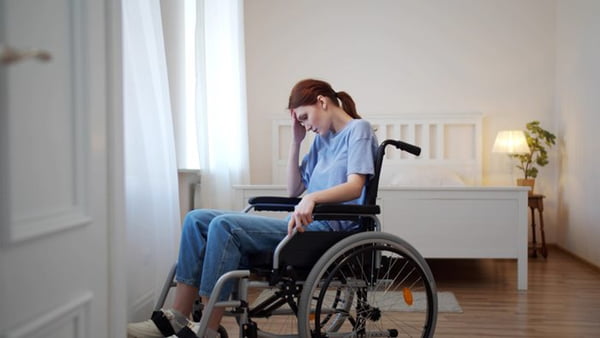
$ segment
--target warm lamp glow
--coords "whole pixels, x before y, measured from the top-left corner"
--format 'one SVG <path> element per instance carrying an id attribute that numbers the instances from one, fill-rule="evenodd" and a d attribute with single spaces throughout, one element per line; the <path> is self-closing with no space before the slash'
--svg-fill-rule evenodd
<path id="1" fill-rule="evenodd" d="M 519 130 L 510 130 L 506 131 L 500 131 L 497 135 L 493 147 L 492 151 L 495 153 L 520 154 L 528 153 L 530 150 L 526 139 L 523 131 Z"/>

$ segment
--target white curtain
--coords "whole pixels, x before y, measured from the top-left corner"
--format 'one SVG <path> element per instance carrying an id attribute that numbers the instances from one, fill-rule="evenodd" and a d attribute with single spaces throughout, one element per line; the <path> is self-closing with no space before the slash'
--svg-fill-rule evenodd
<path id="1" fill-rule="evenodd" d="M 176 260 L 180 230 L 177 176 L 173 130 L 159 0 L 123 0 L 123 62 L 124 85 L 126 205 L 128 288 L 129 320 L 145 319 L 157 297 L 170 267 Z"/>
<path id="2" fill-rule="evenodd" d="M 201 206 L 205 208 L 232 209 L 233 205 L 232 185 L 249 183 L 248 134 L 246 106 L 243 6 L 243 0 L 201 0 L 197 2 L 196 48 L 196 73 L 196 101 L 200 165 L 202 170 Z"/>

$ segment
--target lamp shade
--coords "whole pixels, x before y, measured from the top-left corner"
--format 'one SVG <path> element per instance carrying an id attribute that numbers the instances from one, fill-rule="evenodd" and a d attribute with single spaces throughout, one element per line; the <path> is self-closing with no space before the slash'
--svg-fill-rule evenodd
<path id="1" fill-rule="evenodd" d="M 495 153 L 518 154 L 522 154 L 527 153 L 530 151 L 524 132 L 521 130 L 509 130 L 498 132 L 493 147 L 492 151 Z"/>

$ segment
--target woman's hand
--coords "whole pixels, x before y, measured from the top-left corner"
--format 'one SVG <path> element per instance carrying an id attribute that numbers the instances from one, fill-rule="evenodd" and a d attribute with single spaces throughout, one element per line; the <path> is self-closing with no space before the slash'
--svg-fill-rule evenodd
<path id="1" fill-rule="evenodd" d="M 305 128 L 300 122 L 297 118 L 296 113 L 293 109 L 291 110 L 290 110 L 292 121 L 292 132 L 293 140 L 296 144 L 300 144 L 305 137 L 306 133 L 306 129 Z"/>
<path id="2" fill-rule="evenodd" d="M 288 234 L 291 234 L 295 227 L 300 232 L 304 232 L 303 226 L 307 226 L 309 224 L 314 220 L 312 215 L 315 204 L 315 202 L 311 194 L 308 194 L 303 197 L 298 205 L 296 205 L 295 210 L 291 216 L 290 220 L 288 223 Z"/>

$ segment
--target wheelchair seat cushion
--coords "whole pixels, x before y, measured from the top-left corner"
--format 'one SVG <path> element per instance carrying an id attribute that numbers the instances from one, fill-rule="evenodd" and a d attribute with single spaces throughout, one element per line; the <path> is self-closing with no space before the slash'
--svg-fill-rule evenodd
<path id="1" fill-rule="evenodd" d="M 357 232 L 329 232 L 307 231 L 308 232 L 297 233 L 286 245 L 281 252 L 280 257 L 280 267 L 284 268 L 290 266 L 296 268 L 311 268 L 324 253 L 335 244 L 341 240 L 356 233 Z M 266 270 L 271 271 L 273 264 L 273 251 L 261 252 L 250 255 L 249 262 L 252 270 L 260 274 Z"/>

